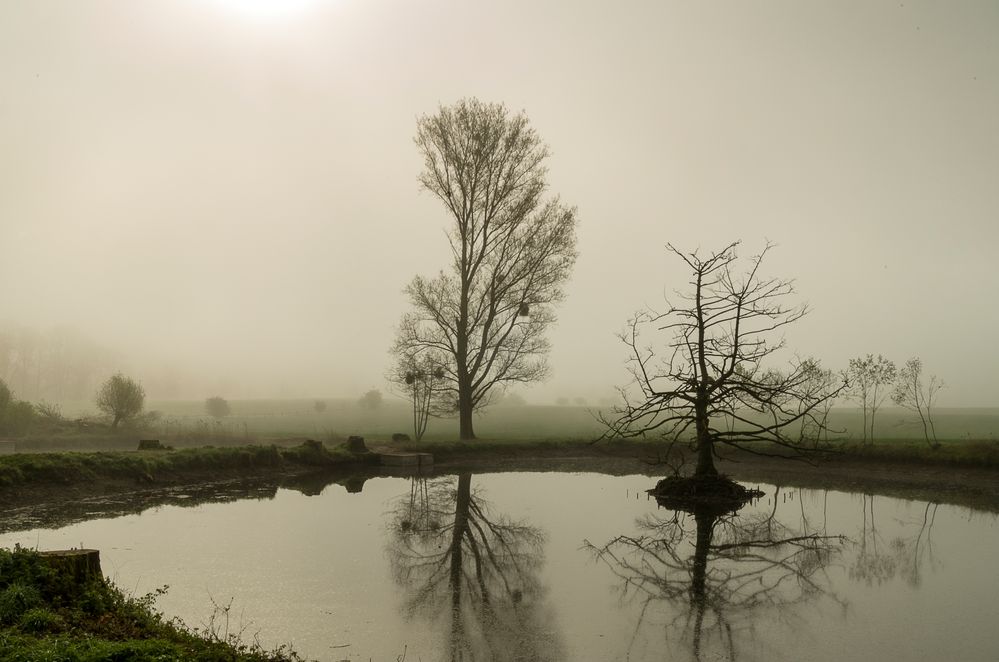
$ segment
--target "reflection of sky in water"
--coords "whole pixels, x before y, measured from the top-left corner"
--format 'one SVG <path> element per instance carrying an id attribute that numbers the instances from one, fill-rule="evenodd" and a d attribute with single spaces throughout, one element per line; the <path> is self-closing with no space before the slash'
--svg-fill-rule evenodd
<path id="1" fill-rule="evenodd" d="M 267 646 L 289 641 L 304 655 L 325 660 L 394 660 L 406 650 L 407 659 L 448 659 L 451 625 L 450 575 L 440 575 L 435 595 L 424 595 L 419 573 L 400 578 L 399 540 L 412 540 L 399 532 L 399 509 L 409 502 L 411 483 L 407 478 L 369 479 L 360 495 L 333 484 L 317 497 L 280 489 L 275 498 L 190 507 L 162 506 L 142 514 L 0 536 L 0 544 L 58 548 L 82 545 L 101 548 L 104 571 L 126 590 L 141 594 L 167 583 L 171 589 L 158 603 L 162 610 L 196 625 L 208 618 L 212 598 L 223 604 L 232 596 L 234 609 Z M 702 659 L 715 659 L 733 649 L 738 659 L 789 659 L 994 660 L 999 656 L 994 630 L 994 597 L 999 586 L 993 563 L 999 544 L 999 528 L 994 515 L 953 507 L 834 492 L 782 490 L 776 500 L 775 518 L 785 535 L 813 532 L 844 535 L 849 539 L 808 571 L 808 582 L 823 590 L 783 583 L 750 611 L 736 598 L 722 606 L 726 630 L 705 630 L 700 639 Z M 598 660 L 652 660 L 670 654 L 686 660 L 692 653 L 689 600 L 671 598 L 665 587 L 691 576 L 683 570 L 663 570 L 654 557 L 631 556 L 635 565 L 663 578 L 663 596 L 623 591 L 622 569 L 596 559 L 583 541 L 602 547 L 619 536 L 657 538 L 656 529 L 642 530 L 637 521 L 648 516 L 669 518 L 641 493 L 653 482 L 648 477 L 550 473 L 471 476 L 471 495 L 480 532 L 464 546 L 461 604 L 466 645 L 506 651 L 483 659 L 513 659 L 517 650 L 533 659 Z M 531 537 L 505 559 L 475 563 L 475 546 L 487 541 L 502 552 L 494 527 L 504 536 L 522 524 Z M 709 555 L 707 584 L 740 586 L 729 579 L 754 561 L 717 560 Z M 448 563 L 447 546 L 454 542 L 443 533 L 427 535 L 417 547 L 430 561 Z M 443 527 L 453 527 L 458 479 L 452 476 L 437 495 Z M 773 487 L 761 486 L 769 495 L 738 514 L 736 522 L 757 521 L 774 510 Z M 683 563 L 695 553 L 695 523 L 691 516 L 681 523 L 689 535 L 668 548 Z M 790 548 L 752 550 L 767 559 L 790 557 Z M 714 544 L 737 535 L 716 525 Z M 500 626 L 476 629 L 491 618 Z M 484 610 L 481 597 L 483 586 L 490 598 Z M 485 573 L 478 584 L 477 567 Z"/>

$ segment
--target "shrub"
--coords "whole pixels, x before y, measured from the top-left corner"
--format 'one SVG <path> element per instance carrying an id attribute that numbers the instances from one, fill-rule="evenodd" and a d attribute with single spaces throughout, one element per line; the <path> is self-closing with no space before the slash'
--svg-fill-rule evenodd
<path id="1" fill-rule="evenodd" d="M 19 627 L 22 631 L 32 633 L 53 633 L 62 631 L 65 627 L 65 622 L 60 616 L 44 608 L 34 607 L 24 612 L 20 619 Z"/>
<path id="2" fill-rule="evenodd" d="M 371 410 L 376 410 L 382 405 L 383 399 L 382 393 L 378 389 L 373 389 L 368 391 L 359 399 L 358 404 L 361 408 Z"/>
<path id="3" fill-rule="evenodd" d="M 117 428 L 119 423 L 135 417 L 142 411 L 144 405 L 145 391 L 137 381 L 118 373 L 108 379 L 100 388 L 96 396 L 96 404 L 99 410 L 112 418 L 112 429 Z"/>
<path id="4" fill-rule="evenodd" d="M 0 435 L 21 436 L 29 429 L 35 417 L 34 407 L 30 403 L 15 399 L 13 393 L 4 381 L 0 378 Z"/>
<path id="5" fill-rule="evenodd" d="M 32 404 L 25 401 L 13 400 L 2 410 L 0 410 L 0 434 L 12 436 L 21 436 L 25 434 L 31 426 L 35 419 L 35 410 Z"/>
<path id="6" fill-rule="evenodd" d="M 64 420 L 61 409 L 57 404 L 49 403 L 44 401 L 35 404 L 35 409 L 39 417 L 47 421 L 54 422 L 60 422 Z"/>
<path id="7" fill-rule="evenodd" d="M 42 604 L 41 594 L 35 587 L 18 581 L 8 585 L 0 594 L 0 624 L 9 625 L 17 622 L 30 609 L 37 607 Z"/>
<path id="8" fill-rule="evenodd" d="M 205 404 L 205 409 L 208 415 L 218 419 L 223 418 L 230 415 L 231 412 L 229 404 L 225 399 L 219 396 L 214 396 L 206 399 Z"/>

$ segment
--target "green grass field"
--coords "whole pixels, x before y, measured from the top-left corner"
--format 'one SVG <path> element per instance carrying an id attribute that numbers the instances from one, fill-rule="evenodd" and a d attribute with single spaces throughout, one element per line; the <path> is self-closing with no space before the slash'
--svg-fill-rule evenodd
<path id="1" fill-rule="evenodd" d="M 362 409 L 354 400 L 326 399 L 326 411 L 317 412 L 314 407 L 315 400 L 276 399 L 272 400 L 230 400 L 231 415 L 217 421 L 206 415 L 203 401 L 150 401 L 146 408 L 161 413 L 152 430 L 168 438 L 246 439 L 310 437 L 330 441 L 354 434 L 377 439 L 390 437 L 394 433 L 412 434 L 411 410 L 402 400 L 386 400 L 377 410 Z M 539 440 L 592 439 L 601 435 L 604 429 L 597 418 L 600 409 L 566 406 L 528 405 L 492 407 L 476 418 L 476 435 L 488 439 L 530 439 Z M 999 441 L 999 408 L 943 408 L 934 413 L 938 439 Z M 900 408 L 884 408 L 877 414 L 875 432 L 877 442 L 922 441 L 922 427 L 914 414 Z M 839 408 L 832 411 L 829 422 L 832 428 L 842 433 L 831 436 L 848 441 L 859 441 L 862 437 L 863 418 L 859 409 Z M 425 438 L 429 442 L 456 439 L 458 422 L 453 419 L 431 419 Z M 64 408 L 71 418 L 87 411 L 87 404 Z M 28 436 L 37 438 L 44 436 L 44 430 L 38 429 Z"/>

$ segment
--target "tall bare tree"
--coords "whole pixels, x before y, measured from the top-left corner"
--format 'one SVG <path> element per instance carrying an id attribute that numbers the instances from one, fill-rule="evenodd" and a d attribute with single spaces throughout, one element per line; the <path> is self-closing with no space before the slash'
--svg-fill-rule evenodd
<path id="1" fill-rule="evenodd" d="M 864 425 L 863 442 L 873 444 L 875 435 L 875 416 L 889 394 L 888 389 L 895 380 L 897 370 L 894 362 L 880 355 L 876 357 L 870 354 L 850 360 L 846 376 L 850 384 L 850 393 L 854 400 L 862 406 Z"/>
<path id="2" fill-rule="evenodd" d="M 932 418 L 932 409 L 936 395 L 945 386 L 944 382 L 935 375 L 931 375 L 927 384 L 923 380 L 923 367 L 921 359 L 914 357 L 909 359 L 898 372 L 892 393 L 892 398 L 895 403 L 918 414 L 922 425 L 926 442 L 931 446 L 937 446 L 938 442 Z"/>
<path id="3" fill-rule="evenodd" d="M 665 312 L 648 311 L 637 314 L 622 337 L 630 351 L 631 371 L 638 394 L 622 388 L 624 402 L 604 421 L 608 428 L 605 437 L 658 435 L 674 441 L 692 439 L 697 451 L 696 477 L 717 475 L 713 460 L 717 444 L 743 447 L 752 452 L 767 452 L 751 442 L 769 442 L 804 452 L 801 433 L 804 428 L 817 435 L 825 426 L 822 405 L 838 395 L 843 386 L 816 387 L 817 361 L 793 359 L 784 372 L 765 365 L 784 345 L 781 330 L 805 316 L 806 306 L 789 306 L 783 301 L 795 291 L 791 281 L 760 276 L 760 267 L 771 246 L 749 260 L 744 272 L 738 272 L 737 242 L 706 256 L 683 252 L 668 244 L 667 249 L 684 261 L 691 271 L 690 291 L 677 293 L 678 303 L 668 303 Z M 646 343 L 647 333 L 665 332 L 670 336 L 661 349 Z"/>
<path id="4" fill-rule="evenodd" d="M 563 286 L 575 261 L 575 211 L 563 205 L 557 197 L 545 200 L 548 150 L 522 113 L 512 114 L 502 105 L 467 99 L 419 119 L 415 141 L 425 160 L 419 183 L 443 203 L 450 219 L 448 237 L 452 258 L 449 267 L 431 278 L 416 276 L 406 289 L 412 308 L 401 321 L 394 350 L 399 356 L 412 355 L 426 349 L 438 351 L 449 357 L 439 395 L 447 408 L 458 414 L 460 439 L 474 439 L 473 412 L 489 403 L 489 395 L 497 386 L 541 380 L 546 375 L 549 344 L 544 332 L 554 320 L 553 305 L 563 299 Z"/>

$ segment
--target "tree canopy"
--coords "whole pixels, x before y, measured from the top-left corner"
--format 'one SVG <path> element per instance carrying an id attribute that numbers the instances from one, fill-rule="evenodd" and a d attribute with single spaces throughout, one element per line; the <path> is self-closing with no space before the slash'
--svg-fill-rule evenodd
<path id="1" fill-rule="evenodd" d="M 540 380 L 546 375 L 549 344 L 544 332 L 555 319 L 553 306 L 563 298 L 563 287 L 576 260 L 576 214 L 556 197 L 545 199 L 548 149 L 530 125 L 525 113 L 510 113 L 505 106 L 467 99 L 418 120 L 416 143 L 425 160 L 419 183 L 442 202 L 449 218 L 450 264 L 433 277 L 416 276 L 405 289 L 412 308 L 402 318 L 393 350 L 405 364 L 421 364 L 426 353 L 443 366 L 444 378 L 435 393 L 436 409 L 458 414 L 460 438 L 474 439 L 472 413 L 488 404 L 495 387 Z"/>
<path id="2" fill-rule="evenodd" d="M 698 252 L 685 253 L 668 244 L 667 249 L 686 264 L 691 273 L 687 291 L 677 292 L 675 303 L 668 302 L 665 311 L 646 310 L 637 314 L 621 337 L 630 350 L 631 388 L 622 388 L 623 402 L 605 422 L 609 428 L 605 436 L 659 436 L 672 440 L 692 440 L 697 450 L 696 476 L 716 475 L 713 458 L 718 444 L 739 446 L 754 452 L 767 452 L 754 442 L 766 442 L 804 451 L 805 434 L 817 436 L 826 426 L 822 406 L 838 394 L 844 385 L 830 381 L 815 359 L 793 358 L 781 368 L 774 364 L 774 355 L 784 347 L 783 329 L 801 319 L 807 312 L 806 306 L 786 303 L 794 291 L 792 281 L 762 276 L 761 267 L 770 245 L 740 268 L 736 242 L 706 256 Z M 665 333 L 665 341 L 649 342 L 649 336 L 658 337 Z"/>

